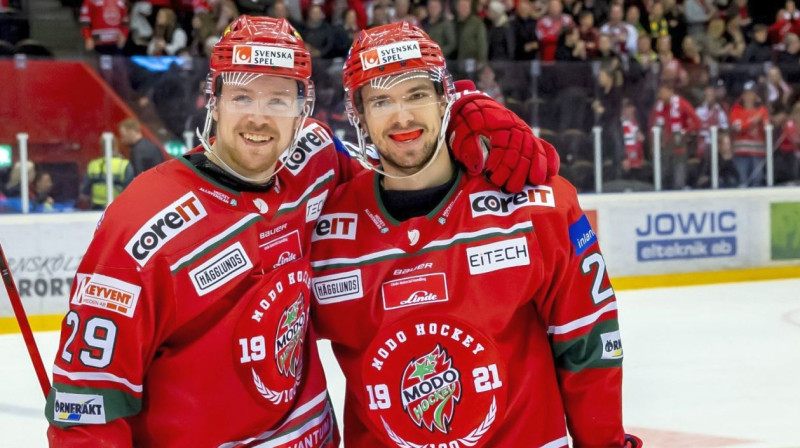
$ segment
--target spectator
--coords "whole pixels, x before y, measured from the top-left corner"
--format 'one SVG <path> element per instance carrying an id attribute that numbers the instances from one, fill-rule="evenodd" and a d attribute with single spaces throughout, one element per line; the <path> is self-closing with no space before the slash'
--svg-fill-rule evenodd
<path id="1" fill-rule="evenodd" d="M 505 11 L 505 7 L 501 1 L 497 0 L 493 0 L 489 4 L 487 15 L 491 25 L 488 31 L 488 56 L 489 60 L 513 60 L 515 49 L 515 36 L 507 15 Z"/>
<path id="2" fill-rule="evenodd" d="M 789 102 L 793 92 L 792 88 L 787 84 L 783 77 L 779 68 L 774 66 L 767 69 L 766 97 L 768 110 L 772 111 L 775 104 L 779 103 L 785 108 L 789 108 Z"/>
<path id="3" fill-rule="evenodd" d="M 347 9 L 344 13 L 343 18 L 342 27 L 348 38 L 348 45 L 346 51 L 352 43 L 358 36 L 361 31 L 361 29 L 358 23 L 358 17 L 356 11 L 352 9 Z"/>
<path id="4" fill-rule="evenodd" d="M 741 187 L 764 184 L 764 172 L 766 145 L 765 125 L 769 120 L 768 110 L 762 105 L 758 104 L 759 99 L 755 90 L 757 85 L 752 80 L 744 84 L 744 91 L 740 100 L 733 106 L 730 117 L 731 125 L 731 134 L 733 150 L 733 162 L 738 174 Z"/>
<path id="5" fill-rule="evenodd" d="M 147 53 L 153 56 L 175 55 L 180 50 L 184 49 L 188 45 L 188 40 L 186 32 L 178 26 L 176 12 L 170 8 L 163 8 L 158 11 L 156 17 L 155 30 L 153 35 L 153 39 L 149 42 Z"/>
<path id="6" fill-rule="evenodd" d="M 726 25 L 726 30 L 729 40 L 732 44 L 732 48 L 730 51 L 730 57 L 724 62 L 738 62 L 746 48 L 746 40 L 741 27 L 741 18 L 738 16 L 734 16 L 729 19 Z"/>
<path id="7" fill-rule="evenodd" d="M 537 21 L 534 17 L 534 7 L 530 0 L 519 0 L 516 6 L 516 16 L 512 23 L 515 34 L 515 59 L 520 60 L 534 60 L 538 54 L 539 44 L 536 32 L 537 28 Z"/>
<path id="8" fill-rule="evenodd" d="M 753 24 L 752 18 L 748 8 L 748 0 L 734 0 L 728 11 L 729 20 L 736 16 L 739 26 L 744 34 L 748 34 Z"/>
<path id="9" fill-rule="evenodd" d="M 594 25 L 594 14 L 588 11 L 584 11 L 580 14 L 579 21 L 579 32 L 580 40 L 583 42 L 586 53 L 586 58 L 591 59 L 597 58 L 596 57 L 598 50 L 599 31 Z"/>
<path id="10" fill-rule="evenodd" d="M 153 35 L 153 29 L 150 20 L 153 9 L 151 2 L 141 1 L 137 1 L 131 6 L 130 15 L 130 32 L 125 47 L 125 55 L 145 55 L 147 52 L 147 46 Z"/>
<path id="11" fill-rule="evenodd" d="M 709 22 L 716 13 L 716 9 L 711 0 L 685 0 L 684 5 L 684 10 L 688 33 L 692 37 L 697 40 L 702 40 Z"/>
<path id="12" fill-rule="evenodd" d="M 455 0 L 455 26 L 458 45 L 457 46 L 456 57 L 459 63 L 459 68 L 462 68 L 465 61 L 471 59 L 478 63 L 486 62 L 488 55 L 488 44 L 486 27 L 481 19 L 472 10 L 471 0 Z"/>
<path id="13" fill-rule="evenodd" d="M 453 55 L 457 47 L 455 27 L 452 20 L 445 16 L 442 0 L 429 0 L 427 4 L 428 17 L 422 21 L 422 27 L 433 41 L 434 40 L 440 47 L 446 59 L 450 59 Z"/>
<path id="14" fill-rule="evenodd" d="M 657 41 L 657 50 L 661 67 L 660 83 L 664 84 L 667 83 L 677 87 L 684 87 L 687 83 L 687 75 L 680 62 L 674 55 L 672 51 L 671 36 L 661 36 Z"/>
<path id="15" fill-rule="evenodd" d="M 672 189 L 682 189 L 687 186 L 688 152 L 687 148 L 689 134 L 696 133 L 700 126 L 700 121 L 694 109 L 687 101 L 676 94 L 674 86 L 670 83 L 662 83 L 659 89 L 658 98 L 651 115 L 650 126 L 657 126 L 661 128 L 661 160 L 664 173 L 665 185 Z"/>
<path id="16" fill-rule="evenodd" d="M 781 126 L 776 144 L 777 150 L 775 154 L 775 180 L 777 184 L 800 180 L 800 101 L 793 106 L 789 119 Z"/>
<path id="17" fill-rule="evenodd" d="M 214 17 L 216 18 L 216 27 L 217 35 L 222 35 L 229 24 L 235 20 L 239 15 L 238 9 L 235 3 L 231 0 L 219 0 L 219 2 L 214 5 L 213 10 Z M 205 54 L 211 54 L 208 50 Z"/>
<path id="18" fill-rule="evenodd" d="M 587 54 L 584 43 L 580 38 L 580 34 L 577 28 L 571 27 L 565 27 L 561 29 L 555 57 L 556 61 L 563 61 L 567 62 L 584 61 L 587 59 Z"/>
<path id="19" fill-rule="evenodd" d="M 786 8 L 777 12 L 775 22 L 769 27 L 768 32 L 770 42 L 777 49 L 781 49 L 786 35 L 792 32 L 796 32 L 800 30 L 800 12 L 795 7 L 794 1 L 790 0 L 786 2 Z"/>
<path id="20" fill-rule="evenodd" d="M 409 0 L 395 0 L 394 3 L 395 13 L 392 22 L 401 22 L 405 21 L 415 26 L 419 26 L 419 20 L 416 16 L 411 13 L 411 6 Z"/>
<path id="21" fill-rule="evenodd" d="M 669 35 L 671 36 L 672 52 L 676 55 L 680 57 L 682 52 L 681 45 L 683 39 L 687 34 L 687 26 L 684 13 L 683 14 L 682 6 L 675 1 L 677 0 L 663 0 L 664 8 L 664 16 L 668 23 Z"/>
<path id="22" fill-rule="evenodd" d="M 638 124 L 636 109 L 635 105 L 626 98 L 622 104 L 622 129 L 624 144 L 624 157 L 621 164 L 621 177 L 624 179 L 632 179 L 641 181 L 645 181 L 646 176 L 643 172 L 644 156 L 643 143 L 645 139 L 644 135 Z"/>
<path id="23" fill-rule="evenodd" d="M 107 185 L 106 172 L 107 162 L 105 156 L 93 159 L 88 163 L 86 174 L 80 188 L 80 196 L 82 202 L 89 202 L 91 210 L 104 210 L 108 204 L 107 197 Z M 128 160 L 123 157 L 119 150 L 116 140 L 113 140 L 112 145 L 111 171 L 113 182 L 113 197 L 116 198 L 133 179 L 134 175 L 133 167 Z"/>
<path id="24" fill-rule="evenodd" d="M 705 53 L 713 60 L 717 62 L 723 62 L 727 61 L 732 57 L 733 51 L 733 43 L 729 41 L 725 38 L 725 21 L 720 18 L 710 20 L 705 38 Z"/>
<path id="25" fill-rule="evenodd" d="M 622 85 L 624 76 L 623 71 L 623 63 L 621 58 L 613 45 L 613 36 L 605 33 L 601 33 L 598 42 L 598 52 L 596 57 L 601 63 L 602 67 L 609 70 L 612 76 L 615 85 Z"/>
<path id="26" fill-rule="evenodd" d="M 578 18 L 580 14 L 583 10 L 583 0 L 562 0 L 563 8 L 566 14 L 570 15 L 574 21 Z"/>
<path id="27" fill-rule="evenodd" d="M 477 84 L 477 88 L 484 93 L 502 104 L 505 104 L 505 99 L 501 87 L 497 81 L 495 72 L 489 64 L 484 64 L 479 70 L 479 75 Z"/>
<path id="28" fill-rule="evenodd" d="M 650 113 L 655 103 L 658 87 L 658 56 L 652 49 L 650 35 L 640 35 L 638 41 L 638 51 L 629 61 L 629 66 L 625 83 L 628 94 L 636 108 L 637 114 L 636 118 L 639 125 L 646 126 L 649 121 Z M 649 137 L 649 131 L 645 136 L 646 141 Z"/>
<path id="29" fill-rule="evenodd" d="M 548 4 L 548 14 L 540 19 L 537 24 L 537 35 L 540 45 L 541 59 L 546 62 L 554 60 L 560 32 L 561 28 L 568 26 L 573 27 L 574 23 L 570 15 L 562 13 L 563 9 L 560 0 L 550 0 Z"/>
<path id="30" fill-rule="evenodd" d="M 686 36 L 682 44 L 683 54 L 683 58 L 681 64 L 687 75 L 687 84 L 684 89 L 684 95 L 691 103 L 697 104 L 703 100 L 703 88 L 708 84 L 709 80 L 710 67 L 701 53 L 700 49 L 695 39 L 691 36 Z"/>
<path id="31" fill-rule="evenodd" d="M 631 54 L 636 52 L 638 34 L 635 27 L 623 21 L 623 9 L 622 5 L 616 4 L 612 4 L 610 8 L 609 17 L 609 22 L 600 27 L 600 33 L 610 35 L 614 51 L 620 54 Z"/>
<path id="32" fill-rule="evenodd" d="M 8 180 L 5 185 L 4 193 L 7 198 L 21 198 L 21 194 L 22 186 L 21 182 L 22 178 L 21 169 L 21 164 L 18 160 L 13 166 Z M 27 163 L 27 174 L 28 184 L 30 185 L 33 181 L 36 175 L 36 171 L 35 164 L 29 160 Z"/>
<path id="33" fill-rule="evenodd" d="M 199 13 L 195 13 L 191 19 L 192 28 L 191 32 L 192 38 L 189 48 L 190 55 L 194 57 L 207 57 L 208 55 L 205 51 L 205 44 L 208 39 L 216 35 L 215 22 L 211 14 L 207 12 L 203 12 Z"/>
<path id="34" fill-rule="evenodd" d="M 729 132 L 729 121 L 727 113 L 723 105 L 719 103 L 716 94 L 716 88 L 712 85 L 707 85 L 704 90 L 704 98 L 702 103 L 696 111 L 700 121 L 697 144 L 697 157 L 701 162 L 701 173 L 707 176 L 710 171 L 710 153 L 712 146 L 711 127 L 716 126 L 718 130 L 718 152 L 720 156 L 720 162 L 719 166 L 721 186 L 733 187 L 738 185 L 738 176 L 732 162 L 732 156 Z M 705 185 L 702 179 L 699 183 Z"/>
<path id="35" fill-rule="evenodd" d="M 118 131 L 121 142 L 129 147 L 130 162 L 133 168 L 134 177 L 164 161 L 164 157 L 160 148 L 152 141 L 144 137 L 141 130 L 141 126 L 138 120 L 134 118 L 129 118 L 120 122 L 118 126 Z"/>
<path id="36" fill-rule="evenodd" d="M 80 13 L 80 20 L 82 27 L 82 32 L 86 51 L 93 51 L 98 54 L 104 54 L 113 55 L 120 54 L 121 50 L 125 45 L 129 33 L 127 7 L 124 0 L 84 0 Z"/>
<path id="37" fill-rule="evenodd" d="M 760 24 L 756 24 L 753 28 L 753 40 L 747 46 L 739 62 L 753 64 L 762 63 L 772 61 L 772 47 L 768 40 L 768 29 L 766 25 Z"/>
<path id="38" fill-rule="evenodd" d="M 663 36 L 669 35 L 669 24 L 667 20 L 664 16 L 664 7 L 660 0 L 656 0 L 651 7 L 648 18 L 650 27 L 649 28 L 649 34 L 652 40 L 656 40 Z"/>
<path id="39" fill-rule="evenodd" d="M 800 64 L 800 39 L 797 34 L 789 33 L 784 37 L 784 50 L 777 52 L 776 57 L 776 64 L 782 67 L 783 65 L 790 66 Z"/>
<path id="40" fill-rule="evenodd" d="M 306 25 L 302 33 L 303 38 L 310 53 L 313 58 L 329 58 L 335 47 L 336 41 L 332 26 L 325 21 L 325 15 L 321 5 L 315 3 L 308 7 L 307 14 Z"/>
<path id="41" fill-rule="evenodd" d="M 43 171 L 39 171 L 36 175 L 33 181 L 32 189 L 30 193 L 31 197 L 31 205 L 34 211 L 47 213 L 55 211 L 54 206 L 55 202 L 53 198 L 50 194 L 53 188 L 53 181 L 50 173 Z"/>
<path id="42" fill-rule="evenodd" d="M 625 22 L 630 25 L 633 26 L 636 31 L 636 35 L 637 41 L 639 35 L 648 33 L 641 21 L 641 11 L 637 5 L 630 5 L 626 11 L 625 18 Z"/>
<path id="43" fill-rule="evenodd" d="M 389 24 L 391 19 L 390 11 L 388 7 L 382 4 L 378 3 L 373 6 L 372 11 L 372 20 L 369 25 L 368 28 Z"/>

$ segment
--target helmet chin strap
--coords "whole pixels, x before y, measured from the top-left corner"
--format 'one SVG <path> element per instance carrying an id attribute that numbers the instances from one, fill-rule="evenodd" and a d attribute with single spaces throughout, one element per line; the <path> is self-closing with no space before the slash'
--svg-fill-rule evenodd
<path id="1" fill-rule="evenodd" d="M 279 168 L 264 178 L 251 178 L 243 175 L 237 172 L 226 163 L 212 148 L 209 141 L 212 120 L 212 111 L 209 107 L 206 117 L 203 132 L 196 128 L 196 134 L 206 152 L 211 155 L 216 159 L 216 164 L 229 174 L 241 181 L 255 185 L 264 185 L 268 183 L 282 170 L 286 167 L 286 163 L 281 163 Z M 306 116 L 302 116 L 301 121 L 296 128 L 291 144 L 279 155 L 278 160 L 280 161 L 282 155 L 286 155 L 285 159 L 290 158 L 292 154 L 296 149 L 296 144 L 297 138 L 304 125 Z"/>
<path id="2" fill-rule="evenodd" d="M 420 174 L 431 166 L 438 156 L 441 150 L 445 145 L 446 130 L 449 123 L 451 110 L 454 99 L 452 95 L 447 101 L 445 112 L 442 118 L 442 126 L 439 134 L 437 138 L 437 146 L 434 153 L 425 165 L 420 169 L 414 173 L 407 175 L 401 175 L 391 174 L 379 167 L 372 164 L 368 161 L 366 146 L 366 139 L 363 131 L 360 126 L 360 123 L 355 122 L 359 147 L 359 151 L 357 158 L 361 165 L 366 168 L 374 171 L 386 177 L 394 179 L 405 179 L 420 175 Z"/>

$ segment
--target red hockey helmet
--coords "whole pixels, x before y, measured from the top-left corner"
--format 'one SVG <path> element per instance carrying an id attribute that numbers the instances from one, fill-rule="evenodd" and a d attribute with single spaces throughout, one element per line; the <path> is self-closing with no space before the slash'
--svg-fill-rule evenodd
<path id="1" fill-rule="evenodd" d="M 287 20 L 264 17 L 254 17 L 242 15 L 227 28 L 220 40 L 213 49 L 210 61 L 210 77 L 209 94 L 215 94 L 218 87 L 217 80 L 223 72 L 248 73 L 280 76 L 295 79 L 307 85 L 311 75 L 311 57 L 299 34 Z"/>
<path id="2" fill-rule="evenodd" d="M 351 48 L 343 68 L 343 82 L 345 90 L 348 116 L 355 126 L 358 122 L 357 111 L 360 99 L 355 95 L 359 88 L 377 78 L 401 74 L 406 72 L 423 70 L 431 72 L 442 94 L 452 93 L 452 83 L 447 72 L 445 59 L 439 45 L 419 28 L 406 22 L 401 22 L 377 27 L 361 31 Z"/>

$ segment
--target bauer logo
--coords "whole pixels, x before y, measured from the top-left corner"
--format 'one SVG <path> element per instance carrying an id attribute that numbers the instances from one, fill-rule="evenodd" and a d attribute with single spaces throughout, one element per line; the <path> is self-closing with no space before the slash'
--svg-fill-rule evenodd
<path id="1" fill-rule="evenodd" d="M 312 123 L 301 130 L 293 150 L 281 156 L 281 160 L 288 170 L 296 175 L 303 169 L 311 158 L 313 156 L 328 145 L 332 143 L 332 137 L 323 127 L 316 123 Z"/>
<path id="2" fill-rule="evenodd" d="M 434 273 L 403 278 L 384 282 L 381 287 L 384 309 L 388 310 L 426 304 L 448 301 L 448 293 L 445 273 Z"/>
<path id="3" fill-rule="evenodd" d="M 356 235 L 357 221 L 357 215 L 349 213 L 337 213 L 322 215 L 318 218 L 312 237 L 312 241 L 327 239 L 339 239 L 354 240 Z"/>
<path id="4" fill-rule="evenodd" d="M 93 274 L 89 276 L 78 274 L 75 279 L 78 283 L 75 294 L 70 303 L 76 305 L 84 305 L 115 312 L 129 317 L 133 317 L 140 293 L 142 287 L 100 274 Z"/>
<path id="5" fill-rule="evenodd" d="M 532 187 L 526 187 L 522 192 L 515 194 L 504 194 L 497 191 L 486 191 L 470 194 L 470 200 L 473 218 L 486 215 L 507 216 L 511 214 L 516 210 L 523 207 L 534 206 L 555 207 L 555 202 L 552 188 L 548 186 L 534 186 Z"/>
<path id="6" fill-rule="evenodd" d="M 642 262 L 694 259 L 716 257 L 732 257 L 737 255 L 737 229 L 738 219 L 736 210 L 701 210 L 688 212 L 647 213 L 638 222 L 638 227 L 635 228 L 637 259 Z"/>
<path id="7" fill-rule="evenodd" d="M 363 68 L 365 70 L 395 62 L 399 62 L 411 59 L 422 57 L 418 42 L 414 41 L 406 41 L 382 46 L 365 52 L 360 55 Z"/>
<path id="8" fill-rule="evenodd" d="M 168 242 L 182 232 L 208 215 L 202 204 L 192 192 L 186 194 L 162 210 L 143 225 L 125 246 L 126 251 L 133 257 L 140 266 L 144 266 L 150 258 Z"/>
<path id="9" fill-rule="evenodd" d="M 582 215 L 580 219 L 569 227 L 569 233 L 570 239 L 575 249 L 576 255 L 582 255 L 587 249 L 587 248 L 594 244 L 597 240 L 596 234 L 592 228 L 586 215 Z"/>
<path id="10" fill-rule="evenodd" d="M 224 249 L 218 254 L 189 272 L 190 278 L 198 294 L 202 296 L 221 287 L 240 274 L 253 266 L 251 261 L 246 254 L 240 241 Z"/>
<path id="11" fill-rule="evenodd" d="M 267 266 L 272 266 L 273 269 L 287 263 L 301 258 L 303 254 L 298 229 L 287 234 L 280 236 L 265 243 L 259 246 L 262 250 L 261 258 Z"/>
<path id="12" fill-rule="evenodd" d="M 54 401 L 54 421 L 70 423 L 91 424 L 102 424 L 106 423 L 106 419 L 103 395 L 63 393 L 56 390 Z"/>
<path id="13" fill-rule="evenodd" d="M 470 274 L 477 275 L 513 267 L 529 265 L 530 259 L 527 242 L 524 237 L 520 237 L 479 246 L 477 246 L 466 249 L 466 253 Z"/>
<path id="14" fill-rule="evenodd" d="M 600 334 L 602 346 L 602 359 L 606 359 L 615 360 L 622 359 L 623 355 L 623 351 L 621 339 L 619 331 L 607 333 Z"/>
<path id="15" fill-rule="evenodd" d="M 234 65 L 253 65 L 290 68 L 294 68 L 294 52 L 291 50 L 277 47 L 265 46 L 239 45 L 234 45 L 234 52 L 233 61 Z"/>
<path id="16" fill-rule="evenodd" d="M 314 292 L 318 303 L 324 305 L 363 298 L 363 291 L 361 269 L 326 276 L 314 277 L 312 280 L 312 288 Z"/>

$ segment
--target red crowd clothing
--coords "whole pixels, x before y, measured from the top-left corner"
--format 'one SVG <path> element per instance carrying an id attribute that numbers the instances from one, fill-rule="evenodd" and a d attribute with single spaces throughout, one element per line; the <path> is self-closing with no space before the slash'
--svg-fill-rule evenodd
<path id="1" fill-rule="evenodd" d="M 578 204 L 575 188 L 558 176 L 546 185 L 528 186 L 519 194 L 505 194 L 482 178 L 458 177 L 448 194 L 430 214 L 399 222 L 386 212 L 378 189 L 379 177 L 369 171 L 338 188 L 315 230 L 312 252 L 313 281 L 312 319 L 321 337 L 329 339 L 347 381 L 344 422 L 346 447 L 396 446 L 567 447 L 567 425 L 576 446 L 619 447 L 624 443 L 621 409 L 622 350 L 615 299 L 595 235 Z"/>
<path id="2" fill-rule="evenodd" d="M 638 139 L 640 130 L 638 125 L 635 120 L 623 120 L 622 122 L 624 143 L 625 149 L 626 159 L 629 163 L 631 168 L 641 168 L 644 158 L 643 143 Z"/>
<path id="3" fill-rule="evenodd" d="M 82 33 L 84 40 L 93 39 L 96 44 L 101 45 L 115 45 L 119 43 L 120 37 L 127 38 L 129 32 L 128 23 L 128 14 L 125 0 L 84 0 L 80 13 L 80 20 L 82 27 Z"/>
<path id="4" fill-rule="evenodd" d="M 539 41 L 542 61 L 554 61 L 556 52 L 559 33 L 562 27 L 575 25 L 570 15 L 562 14 L 560 18 L 554 18 L 549 15 L 543 16 L 537 23 L 536 30 Z"/>
<path id="5" fill-rule="evenodd" d="M 657 101 L 652 112 L 650 126 L 660 126 L 662 129 L 662 141 L 674 142 L 676 134 L 683 134 L 697 132 L 700 128 L 700 120 L 692 106 L 684 99 L 674 94 L 670 99 L 668 104 L 660 100 Z M 676 154 L 684 154 L 686 151 L 685 145 L 679 144 L 672 151 Z"/>
<path id="6" fill-rule="evenodd" d="M 729 127 L 728 117 L 723 107 L 718 102 L 711 106 L 704 102 L 696 111 L 700 121 L 700 129 L 699 134 L 701 138 L 698 142 L 698 157 L 704 157 L 705 153 L 711 148 L 711 134 L 710 130 L 712 126 L 716 126 L 721 131 L 727 131 Z"/>
<path id="7" fill-rule="evenodd" d="M 782 128 L 778 141 L 779 142 L 778 147 L 779 151 L 787 153 L 795 153 L 800 154 L 800 128 L 796 122 L 790 119 L 785 122 Z"/>
<path id="8" fill-rule="evenodd" d="M 777 21 L 770 26 L 768 31 L 770 42 L 774 45 L 782 44 L 786 35 L 790 33 L 800 34 L 800 11 L 795 10 L 794 14 L 786 12 L 785 11 Z"/>
<path id="9" fill-rule="evenodd" d="M 310 237 L 324 202 L 340 179 L 349 173 L 348 162 L 333 149 L 333 138 L 328 130 L 310 119 L 300 135 L 300 150 L 294 152 L 268 192 L 240 192 L 222 186 L 181 157 L 141 174 L 108 208 L 81 263 L 71 292 L 70 309 L 62 324 L 62 335 L 54 368 L 53 385 L 46 406 L 51 446 L 68 447 L 108 446 L 247 446 L 268 441 L 275 447 L 305 446 L 338 447 L 338 437 L 313 333 L 309 333 Z"/>
<path id="10" fill-rule="evenodd" d="M 766 150 L 766 133 L 764 125 L 769 122 L 769 116 L 767 110 L 763 105 L 752 109 L 745 109 L 740 102 L 733 106 L 730 117 L 731 125 L 731 136 L 733 151 L 734 155 L 751 156 L 765 156 Z"/>

